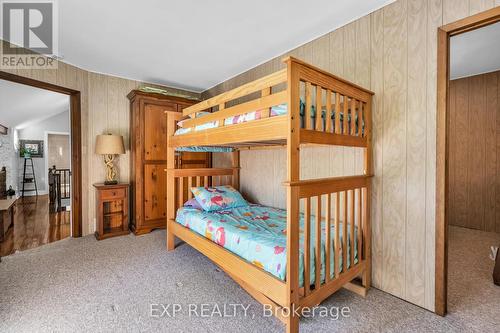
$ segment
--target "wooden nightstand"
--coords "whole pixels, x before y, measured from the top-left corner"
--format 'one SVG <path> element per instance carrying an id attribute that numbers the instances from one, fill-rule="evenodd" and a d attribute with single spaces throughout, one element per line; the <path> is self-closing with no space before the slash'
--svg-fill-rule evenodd
<path id="1" fill-rule="evenodd" d="M 96 191 L 96 197 L 97 229 L 94 236 L 99 240 L 116 236 L 124 235 L 129 233 L 129 184 L 120 183 L 115 185 L 94 184 Z"/>

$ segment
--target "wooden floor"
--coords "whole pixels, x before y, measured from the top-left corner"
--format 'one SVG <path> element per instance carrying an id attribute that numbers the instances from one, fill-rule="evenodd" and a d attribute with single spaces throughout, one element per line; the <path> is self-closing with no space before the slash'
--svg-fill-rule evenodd
<path id="1" fill-rule="evenodd" d="M 18 199 L 16 203 L 16 213 L 14 222 L 14 226 L 9 229 L 3 242 L 0 243 L 0 256 L 6 256 L 13 253 L 36 247 L 69 237 L 70 235 L 70 212 L 66 211 L 55 213 L 49 213 L 48 195 L 34 197 L 28 197 Z"/>

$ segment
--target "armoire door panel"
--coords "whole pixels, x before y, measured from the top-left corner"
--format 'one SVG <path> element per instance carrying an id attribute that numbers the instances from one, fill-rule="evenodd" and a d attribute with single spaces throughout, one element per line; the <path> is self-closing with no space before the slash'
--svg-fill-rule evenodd
<path id="1" fill-rule="evenodd" d="M 200 152 L 201 153 L 193 152 L 183 152 L 180 159 L 181 163 L 180 168 L 186 169 L 191 168 L 205 168 L 209 167 L 208 161 L 210 160 L 210 153 L 206 153 Z"/>
<path id="2" fill-rule="evenodd" d="M 157 105 L 153 104 L 146 104 L 144 108 L 144 160 L 167 160 L 167 153 L 165 147 L 167 140 L 167 121 L 165 115 L 165 111 L 176 111 L 176 104 Z"/>
<path id="3" fill-rule="evenodd" d="M 167 180 L 165 169 L 167 168 L 167 164 L 144 164 L 144 216 L 146 221 L 166 218 L 167 214 L 167 190 L 166 186 Z"/>
<path id="4" fill-rule="evenodd" d="M 167 155 L 166 148 L 167 136 L 173 133 L 167 133 L 167 120 L 169 116 L 176 116 L 185 108 L 196 102 L 194 101 L 164 94 L 152 93 L 139 90 L 132 90 L 127 96 L 131 103 L 131 119 L 130 135 L 131 163 L 132 215 L 131 227 L 136 235 L 147 233 L 155 229 L 165 227 L 165 219 L 167 215 L 166 186 L 166 175 Z M 211 154 L 202 154 L 200 155 L 185 155 L 190 160 L 186 163 L 186 167 L 204 167 L 211 161 L 203 161 Z M 181 167 L 182 163 L 180 155 L 175 162 L 175 167 Z"/>

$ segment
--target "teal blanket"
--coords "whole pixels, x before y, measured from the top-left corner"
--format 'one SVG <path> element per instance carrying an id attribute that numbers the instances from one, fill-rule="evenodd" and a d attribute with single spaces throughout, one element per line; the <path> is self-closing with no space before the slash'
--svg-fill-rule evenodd
<path id="1" fill-rule="evenodd" d="M 214 212 L 207 212 L 193 208 L 184 207 L 178 210 L 176 220 L 180 224 L 224 247 L 247 261 L 261 268 L 282 280 L 286 279 L 286 210 L 253 204 L 252 205 Z M 311 215 L 310 279 L 312 285 L 315 280 L 315 217 Z M 300 229 L 299 282 L 303 287 L 304 265 L 304 216 L 301 214 Z M 322 223 L 321 248 L 321 280 L 325 279 L 325 224 L 324 219 Z M 335 277 L 333 271 L 334 263 L 334 224 L 332 220 L 331 233 L 332 240 L 330 247 L 332 255 L 330 256 L 331 278 Z M 354 248 L 355 262 L 357 264 L 357 227 L 355 233 L 356 239 Z M 348 237 L 348 255 L 347 267 L 350 267 L 350 253 L 351 247 Z M 340 227 L 341 251 L 342 252 L 342 227 Z M 339 259 L 341 270 L 343 263 L 341 254 Z"/>

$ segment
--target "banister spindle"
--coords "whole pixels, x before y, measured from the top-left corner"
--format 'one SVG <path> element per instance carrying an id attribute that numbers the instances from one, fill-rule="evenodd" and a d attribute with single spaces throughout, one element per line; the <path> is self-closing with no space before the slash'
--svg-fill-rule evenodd
<path id="1" fill-rule="evenodd" d="M 327 89 L 326 92 L 326 103 L 325 122 L 325 131 L 329 133 L 333 132 L 332 131 L 332 121 L 331 117 L 332 107 L 331 98 L 332 100 L 332 94 L 331 90 Z"/>
<path id="2" fill-rule="evenodd" d="M 357 133 L 359 137 L 362 137 L 363 135 L 364 114 L 363 110 L 364 110 L 365 103 L 364 103 L 360 101 L 359 104 L 358 119 L 358 123 L 357 128 L 358 132 Z"/>
<path id="3" fill-rule="evenodd" d="M 305 129 L 312 129 L 311 108 L 311 94 L 312 86 L 310 82 L 306 82 L 305 87 L 305 109 L 304 111 Z"/>
<path id="4" fill-rule="evenodd" d="M 225 102 L 223 102 L 219 104 L 218 112 L 223 111 L 225 108 Z M 222 127 L 225 126 L 225 119 L 220 119 L 218 122 L 218 127 Z"/>
<path id="5" fill-rule="evenodd" d="M 341 126 L 340 118 L 341 112 L 341 108 L 340 95 L 337 91 L 335 94 L 335 132 L 336 134 L 340 134 L 342 133 Z"/>
<path id="6" fill-rule="evenodd" d="M 192 184 L 192 177 L 188 177 L 188 188 L 187 192 L 188 194 L 188 198 L 189 200 L 193 198 L 193 193 L 192 195 L 191 188 L 193 187 Z"/>
<path id="7" fill-rule="evenodd" d="M 348 246 L 347 242 L 348 236 L 347 228 L 348 222 L 347 216 L 348 208 L 347 203 L 348 199 L 346 191 L 343 191 L 343 198 L 344 202 L 343 207 L 343 219 L 342 223 L 343 227 L 342 238 L 342 246 L 343 262 L 342 260 L 343 267 L 342 272 L 346 272 L 347 270 L 347 252 Z"/>
<path id="8" fill-rule="evenodd" d="M 326 201 L 325 230 L 326 257 L 325 260 L 325 283 L 327 283 L 330 279 L 330 275 L 331 269 L 330 265 L 331 251 L 331 195 L 329 192 L 326 197 Z"/>
<path id="9" fill-rule="evenodd" d="M 261 90 L 261 97 L 269 96 L 271 94 L 272 90 L 272 88 L 271 87 L 267 87 Z M 267 108 L 261 111 L 261 118 L 266 118 L 270 117 L 271 108 Z"/>
<path id="10" fill-rule="evenodd" d="M 179 202 L 178 203 L 178 207 L 182 207 L 184 203 L 184 177 L 178 177 L 179 181 L 178 198 Z"/>
<path id="11" fill-rule="evenodd" d="M 322 87 L 318 85 L 316 87 L 316 109 L 315 126 L 315 130 L 318 131 L 323 131 L 322 124 Z"/>
<path id="12" fill-rule="evenodd" d="M 340 271 L 340 235 L 339 237 L 340 231 L 340 192 L 335 193 L 335 212 L 334 229 L 335 233 L 334 246 L 334 277 L 335 279 L 339 277 Z"/>
<path id="13" fill-rule="evenodd" d="M 348 98 L 347 96 L 343 96 L 343 104 L 344 108 L 343 113 L 343 133 L 344 135 L 348 135 L 349 113 L 349 105 Z"/>
<path id="14" fill-rule="evenodd" d="M 319 289 L 321 284 L 321 222 L 322 210 L 321 203 L 322 205 L 321 199 L 321 195 L 316 197 L 316 216 L 315 235 L 316 239 L 315 250 L 315 290 Z"/>
<path id="15" fill-rule="evenodd" d="M 351 105 L 350 110 L 351 108 L 350 117 L 350 132 L 349 134 L 354 136 L 355 134 L 356 124 L 355 126 L 356 120 L 356 100 L 357 99 L 353 98 L 351 100 Z"/>
<path id="16" fill-rule="evenodd" d="M 354 257 L 355 243 L 354 245 L 355 237 L 355 190 L 353 189 L 349 191 L 350 195 L 350 243 L 349 247 L 350 259 L 350 268 L 353 267 L 354 263 Z"/>
<path id="17" fill-rule="evenodd" d="M 357 234 L 358 242 L 357 251 L 358 263 L 362 262 L 361 261 L 362 249 L 362 235 L 363 225 L 362 221 L 363 217 L 363 199 L 364 201 L 363 194 L 362 196 L 363 191 L 361 187 L 359 190 L 358 188 L 358 210 L 359 214 L 358 221 L 358 227 Z"/>
<path id="18" fill-rule="evenodd" d="M 310 223 L 311 201 L 310 197 L 307 197 L 305 206 L 304 229 L 304 279 L 303 277 L 304 285 L 304 293 L 306 297 L 310 292 Z"/>

